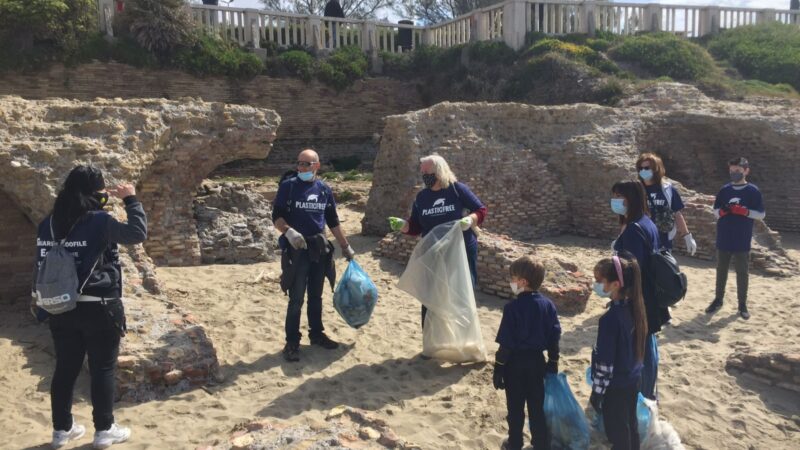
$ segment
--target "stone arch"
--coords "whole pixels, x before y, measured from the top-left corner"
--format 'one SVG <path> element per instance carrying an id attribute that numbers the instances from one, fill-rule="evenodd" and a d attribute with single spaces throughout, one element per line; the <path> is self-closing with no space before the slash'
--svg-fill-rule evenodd
<path id="1" fill-rule="evenodd" d="M 32 244 L 36 238 L 36 227 L 11 196 L 4 191 L 0 190 L 0 241 L 0 252 L 3 256 L 0 260 L 0 299 L 4 303 L 9 303 L 21 298 L 28 298 L 30 291 L 35 248 Z"/>

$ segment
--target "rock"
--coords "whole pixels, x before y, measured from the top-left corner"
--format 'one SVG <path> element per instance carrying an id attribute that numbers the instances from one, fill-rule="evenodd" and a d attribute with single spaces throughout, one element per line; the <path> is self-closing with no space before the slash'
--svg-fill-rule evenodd
<path id="1" fill-rule="evenodd" d="M 246 435 L 239 436 L 231 440 L 231 450 L 245 450 L 255 443 L 254 437 L 250 434 L 244 434 Z"/>
<path id="2" fill-rule="evenodd" d="M 381 433 L 374 429 L 370 427 L 362 427 L 359 431 L 359 435 L 362 439 L 377 440 L 381 437 Z"/>
<path id="3" fill-rule="evenodd" d="M 163 377 L 166 384 L 171 385 L 177 384 L 181 380 L 183 376 L 183 371 L 179 370 L 173 370 L 166 373 Z"/>

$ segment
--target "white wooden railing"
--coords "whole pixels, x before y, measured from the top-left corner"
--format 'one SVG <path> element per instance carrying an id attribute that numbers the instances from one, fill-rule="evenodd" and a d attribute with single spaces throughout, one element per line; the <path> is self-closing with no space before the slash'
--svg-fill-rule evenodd
<path id="1" fill-rule="evenodd" d="M 505 42 L 515 50 L 524 46 L 527 33 L 534 32 L 556 35 L 602 31 L 626 35 L 648 31 L 664 31 L 688 37 L 697 37 L 736 27 L 773 21 L 800 26 L 800 11 L 712 6 L 626 3 L 598 1 L 551 0 L 509 0 L 477 10 L 445 22 L 425 27 L 377 21 L 333 18 L 263 10 L 197 5 L 191 4 L 192 15 L 199 27 L 240 44 L 261 47 L 263 43 L 273 43 L 281 47 L 294 46 L 312 47 L 316 49 L 334 49 L 344 46 L 357 46 L 374 56 L 379 52 L 400 52 L 410 50 L 420 45 L 428 45 L 446 48 L 474 41 L 496 40 Z M 98 0 L 101 28 L 108 31 L 113 13 L 112 0 Z"/>

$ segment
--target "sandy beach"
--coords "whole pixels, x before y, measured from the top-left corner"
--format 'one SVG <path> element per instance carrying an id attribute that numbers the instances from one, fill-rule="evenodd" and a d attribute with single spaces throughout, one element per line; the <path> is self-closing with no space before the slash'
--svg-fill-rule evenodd
<path id="1" fill-rule="evenodd" d="M 217 350 L 224 382 L 142 404 L 117 403 L 116 420 L 133 428 L 132 438 L 119 449 L 189 449 L 224 441 L 237 423 L 272 417 L 310 423 L 322 421 L 330 408 L 344 404 L 373 411 L 386 420 L 398 435 L 427 449 L 497 449 L 506 433 L 504 393 L 491 387 L 491 364 L 450 365 L 422 359 L 419 302 L 395 287 L 403 265 L 371 256 L 379 238 L 359 236 L 361 212 L 345 209 L 340 212 L 359 261 L 378 286 L 381 295 L 370 323 L 359 330 L 350 329 L 334 310 L 328 286 L 324 295 L 324 319 L 328 334 L 344 344 L 335 352 L 309 346 L 305 336 L 301 344 L 301 363 L 285 363 L 281 356 L 286 298 L 275 283 L 280 271 L 278 262 L 243 265 L 221 265 L 158 269 L 158 275 L 172 299 L 202 322 Z M 713 297 L 714 263 L 684 258 L 680 260 L 690 282 L 688 297 L 673 309 L 674 323 L 660 334 L 661 367 L 659 380 L 661 416 L 676 428 L 687 449 L 787 449 L 800 447 L 800 396 L 725 371 L 725 360 L 736 350 L 750 348 L 759 351 L 798 351 L 800 339 L 800 278 L 775 279 L 750 274 L 750 321 L 743 321 L 735 315 L 735 276 L 730 274 L 726 306 L 713 317 L 702 312 Z M 22 308 L 3 305 L 0 322 L 0 448 L 45 448 L 51 437 L 49 387 L 54 361 L 48 327 L 34 324 Z M 561 365 L 579 402 L 586 404 L 590 391 L 583 380 L 604 303 L 593 296 L 586 311 L 578 315 L 562 317 Z M 538 241 L 555 246 L 589 274 L 595 262 L 607 253 L 608 242 L 565 236 Z M 494 340 L 505 300 L 478 293 L 477 300 L 483 335 L 491 355 L 497 348 Z M 91 431 L 88 376 L 83 372 L 76 387 L 74 414 Z M 800 258 L 800 235 L 784 235 L 784 244 L 795 258 Z M 66 448 L 89 448 L 92 438 L 88 436 Z M 344 271 L 345 260 L 338 260 L 338 273 Z"/>

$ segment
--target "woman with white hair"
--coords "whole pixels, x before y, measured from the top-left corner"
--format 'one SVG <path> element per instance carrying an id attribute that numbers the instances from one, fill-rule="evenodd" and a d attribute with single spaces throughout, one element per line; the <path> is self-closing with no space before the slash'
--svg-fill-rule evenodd
<path id="1" fill-rule="evenodd" d="M 436 226 L 448 222 L 459 221 L 463 231 L 465 246 L 473 287 L 477 284 L 476 266 L 478 249 L 477 238 L 473 228 L 481 225 L 487 213 L 487 209 L 478 198 L 464 183 L 458 182 L 456 177 L 443 157 L 437 154 L 433 154 L 420 159 L 420 170 L 425 188 L 418 193 L 412 207 L 411 216 L 406 220 L 395 217 L 389 217 L 390 229 L 410 235 L 425 235 Z M 422 309 L 422 321 L 424 325 L 426 308 L 423 304 Z"/>

